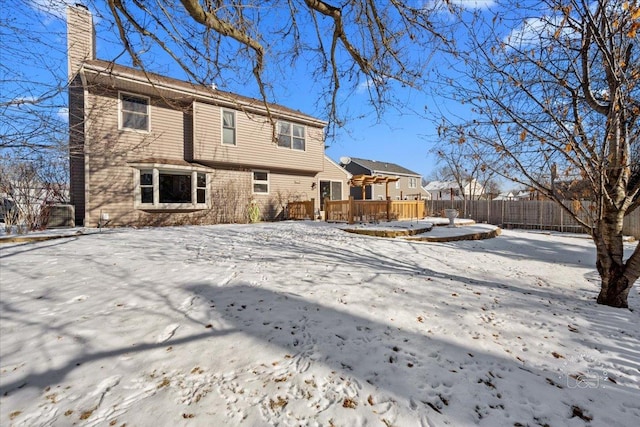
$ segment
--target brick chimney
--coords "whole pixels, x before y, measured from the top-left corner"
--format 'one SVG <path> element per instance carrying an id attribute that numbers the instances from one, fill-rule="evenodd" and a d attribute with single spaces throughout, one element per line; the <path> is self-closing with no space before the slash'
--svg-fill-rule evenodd
<path id="1" fill-rule="evenodd" d="M 95 38 L 95 30 L 93 24 L 92 15 L 86 6 L 76 2 L 76 4 L 67 8 L 67 34 L 68 56 L 68 78 L 71 82 L 80 69 L 84 61 L 96 59 Z"/>

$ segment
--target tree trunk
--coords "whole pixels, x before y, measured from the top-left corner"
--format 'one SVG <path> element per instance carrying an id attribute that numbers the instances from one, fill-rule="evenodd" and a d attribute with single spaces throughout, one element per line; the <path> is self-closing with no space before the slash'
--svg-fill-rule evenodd
<path id="1" fill-rule="evenodd" d="M 613 212 L 605 215 L 593 231 L 593 237 L 597 250 L 596 266 L 601 278 L 601 289 L 596 303 L 618 308 L 628 308 L 628 295 L 632 287 L 640 276 L 640 243 L 625 264 L 622 227 L 624 216 L 621 212 Z"/>
<path id="2" fill-rule="evenodd" d="M 608 267 L 603 267 L 599 256 L 597 263 L 602 282 L 600 292 L 597 298 L 597 303 L 618 308 L 628 308 L 627 298 L 633 284 L 624 274 L 624 266 L 620 267 L 610 262 L 611 260 L 607 260 Z"/>

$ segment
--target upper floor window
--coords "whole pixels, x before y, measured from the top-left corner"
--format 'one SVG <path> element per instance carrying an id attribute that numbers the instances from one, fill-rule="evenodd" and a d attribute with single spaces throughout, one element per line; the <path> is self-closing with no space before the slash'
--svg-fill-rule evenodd
<path id="1" fill-rule="evenodd" d="M 120 93 L 120 124 L 122 129 L 128 129 L 149 132 L 149 98 L 125 93 Z"/>
<path id="2" fill-rule="evenodd" d="M 409 178 L 408 181 L 408 187 L 413 189 L 416 188 L 417 188 L 417 178 Z"/>
<path id="3" fill-rule="evenodd" d="M 222 134 L 222 143 L 228 145 L 236 145 L 236 116 L 234 111 L 224 110 L 222 112 L 222 123 L 223 127 Z"/>
<path id="4" fill-rule="evenodd" d="M 264 194 L 269 194 L 269 176 L 268 172 L 264 171 L 253 171 L 252 178 L 253 189 L 253 193 Z"/>
<path id="5" fill-rule="evenodd" d="M 298 150 L 304 151 L 306 146 L 305 137 L 305 127 L 302 125 L 282 121 L 278 121 L 278 146 Z"/>

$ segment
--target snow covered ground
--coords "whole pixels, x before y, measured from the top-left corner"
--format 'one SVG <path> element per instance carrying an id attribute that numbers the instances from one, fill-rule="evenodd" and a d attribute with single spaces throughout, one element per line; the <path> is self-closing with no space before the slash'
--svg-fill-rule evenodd
<path id="1" fill-rule="evenodd" d="M 628 299 L 633 312 L 595 305 L 598 286 L 592 242 L 582 237 L 508 230 L 491 240 L 430 243 L 349 234 L 328 223 L 284 222 L 247 225 L 113 230 L 41 242 L 0 244 L 0 426 L 444 426 L 636 426 L 640 419 L 640 297 L 637 284 Z M 630 254 L 636 243 L 628 243 L 626 247 Z"/>

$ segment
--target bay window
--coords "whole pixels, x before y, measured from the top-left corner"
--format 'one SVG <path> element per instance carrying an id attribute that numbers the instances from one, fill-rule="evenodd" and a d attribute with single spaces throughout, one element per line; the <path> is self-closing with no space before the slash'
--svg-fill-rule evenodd
<path id="1" fill-rule="evenodd" d="M 153 170 L 140 170 L 140 183 L 141 203 L 153 203 L 154 198 L 153 183 Z"/>
<path id="2" fill-rule="evenodd" d="M 144 209 L 201 209 L 206 208 L 208 195 L 207 174 L 203 172 L 185 169 L 176 169 L 155 167 L 153 168 L 136 170 L 134 181 L 136 185 L 136 195 L 135 202 L 138 207 Z"/>
<path id="3" fill-rule="evenodd" d="M 159 200 L 161 204 L 168 203 L 192 203 L 191 185 L 192 177 L 192 173 L 188 173 L 168 171 L 159 171 Z"/>

